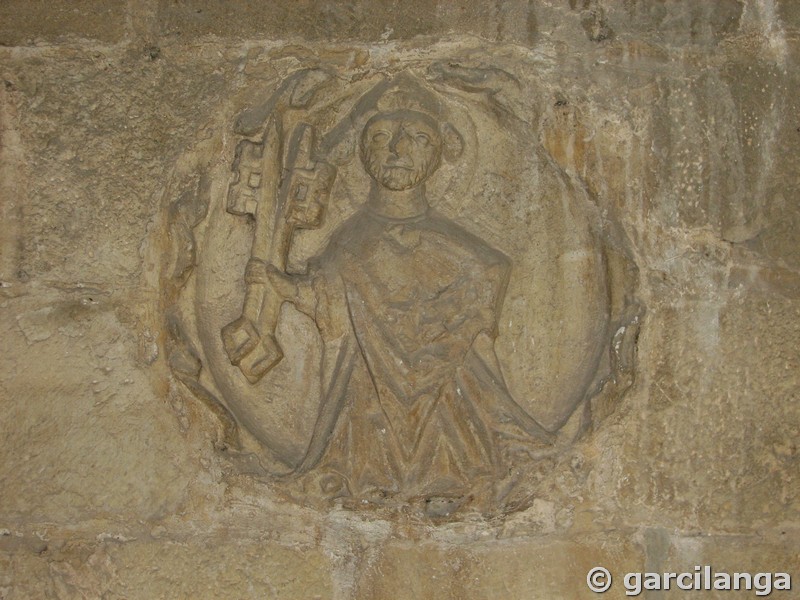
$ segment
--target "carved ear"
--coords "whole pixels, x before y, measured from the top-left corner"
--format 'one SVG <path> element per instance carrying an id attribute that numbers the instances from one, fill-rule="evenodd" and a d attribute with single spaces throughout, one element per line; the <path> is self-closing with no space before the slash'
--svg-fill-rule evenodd
<path id="1" fill-rule="evenodd" d="M 448 162 L 452 162 L 458 159 L 461 155 L 464 149 L 464 142 L 460 133 L 449 123 L 444 123 L 441 128 L 441 132 L 443 143 L 443 156 Z"/>

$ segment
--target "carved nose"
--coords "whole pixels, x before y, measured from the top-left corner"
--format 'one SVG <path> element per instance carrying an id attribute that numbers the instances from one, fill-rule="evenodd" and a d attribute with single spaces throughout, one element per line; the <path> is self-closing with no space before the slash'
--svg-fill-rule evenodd
<path id="1" fill-rule="evenodd" d="M 403 152 L 407 149 L 408 135 L 404 131 L 400 131 L 392 136 L 389 146 L 390 152 L 396 156 L 398 155 L 398 152 Z"/>

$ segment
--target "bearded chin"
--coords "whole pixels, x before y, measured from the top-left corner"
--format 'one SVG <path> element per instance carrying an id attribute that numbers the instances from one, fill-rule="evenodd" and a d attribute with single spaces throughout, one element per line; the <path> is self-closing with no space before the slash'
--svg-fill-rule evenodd
<path id="1" fill-rule="evenodd" d="M 379 174 L 379 181 L 386 187 L 394 191 L 403 191 L 412 188 L 425 178 L 425 173 L 419 169 L 409 170 L 395 168 L 381 168 Z"/>
<path id="2" fill-rule="evenodd" d="M 426 161 L 417 165 L 413 169 L 395 168 L 380 164 L 378 160 L 371 156 L 367 166 L 369 171 L 377 181 L 387 188 L 393 191 L 404 191 L 412 188 L 416 186 L 426 179 L 435 169 L 430 168 L 433 161 Z"/>

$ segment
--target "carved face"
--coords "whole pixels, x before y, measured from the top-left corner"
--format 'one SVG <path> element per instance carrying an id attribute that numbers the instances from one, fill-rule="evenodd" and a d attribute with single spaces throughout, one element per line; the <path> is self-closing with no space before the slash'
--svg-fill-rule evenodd
<path id="1" fill-rule="evenodd" d="M 367 171 L 373 179 L 390 190 L 398 191 L 411 189 L 424 181 L 438 168 L 442 150 L 442 140 L 437 124 L 430 116 L 414 111 L 403 110 L 394 112 L 378 114 L 367 123 L 362 134 L 361 145 L 362 160 Z"/>

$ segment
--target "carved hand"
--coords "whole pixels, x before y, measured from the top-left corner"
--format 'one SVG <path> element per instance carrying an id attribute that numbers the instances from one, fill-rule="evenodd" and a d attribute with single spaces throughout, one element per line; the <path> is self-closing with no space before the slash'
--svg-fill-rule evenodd
<path id="1" fill-rule="evenodd" d="M 256 259 L 251 259 L 247 265 L 245 273 L 245 280 L 248 285 L 253 284 L 269 285 L 273 293 L 283 300 L 294 302 L 299 293 L 299 282 L 300 276 L 287 274 L 276 267 L 263 261 Z"/>
<path id="2" fill-rule="evenodd" d="M 285 301 L 297 302 L 300 292 L 300 284 L 303 276 L 292 275 L 288 274 L 272 265 L 266 265 L 265 274 L 274 292 Z"/>
<path id="3" fill-rule="evenodd" d="M 298 309 L 313 318 L 314 307 L 316 303 L 313 288 L 309 276 L 305 275 L 294 275 L 284 272 L 273 265 L 257 259 L 252 259 L 248 262 L 245 274 L 245 279 L 248 285 L 253 283 L 268 285 L 272 293 L 284 301 L 293 303 Z"/>

